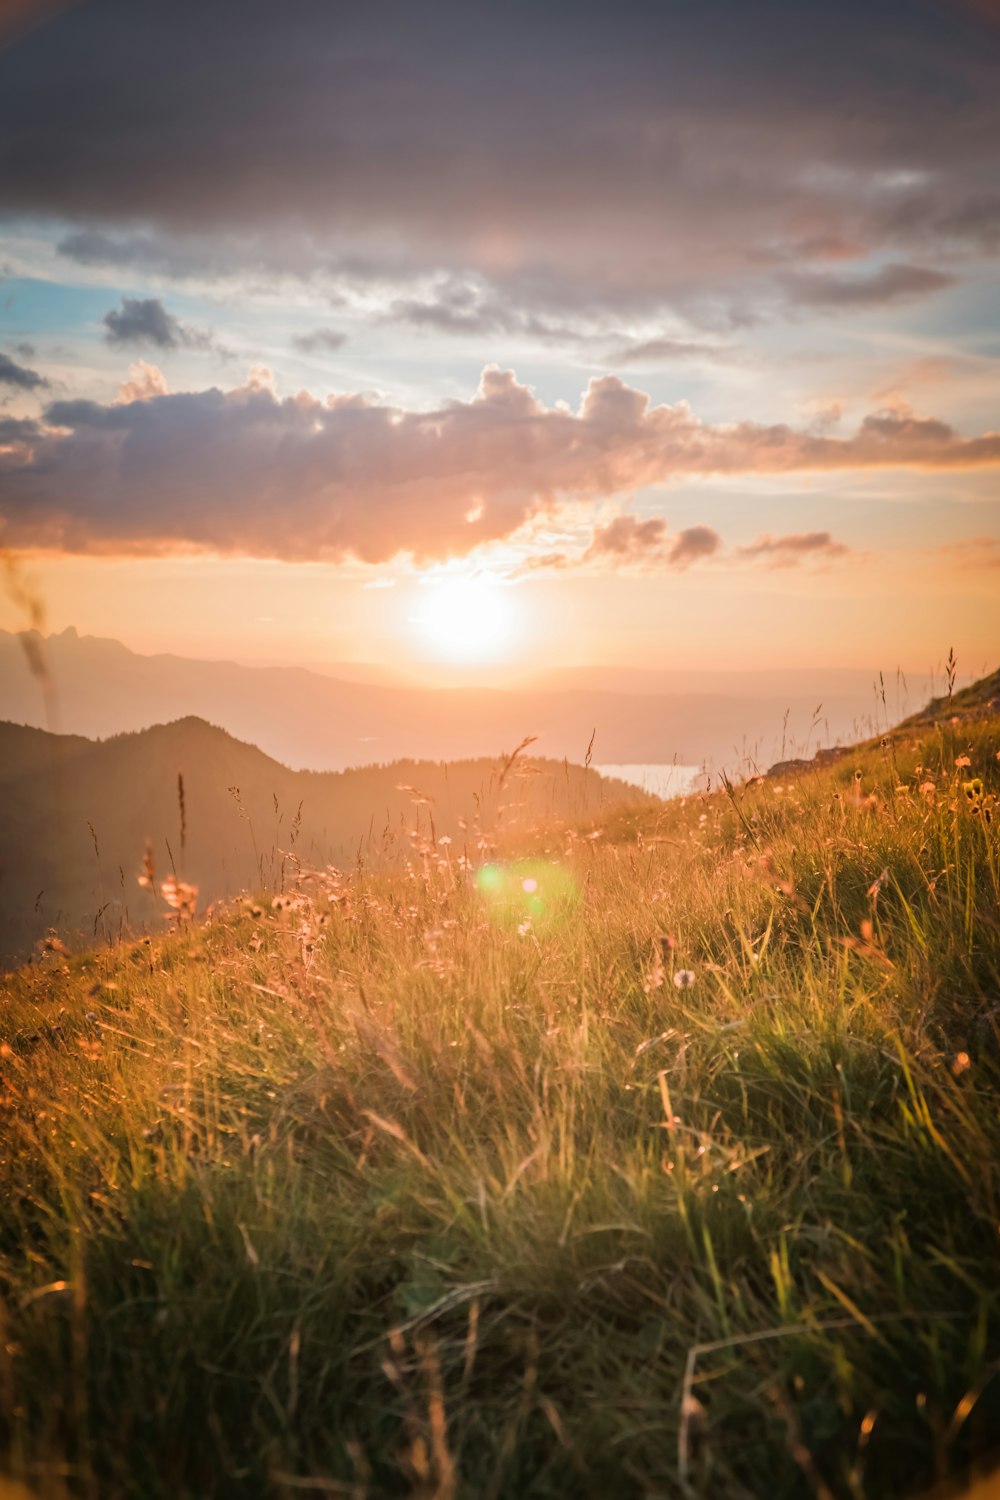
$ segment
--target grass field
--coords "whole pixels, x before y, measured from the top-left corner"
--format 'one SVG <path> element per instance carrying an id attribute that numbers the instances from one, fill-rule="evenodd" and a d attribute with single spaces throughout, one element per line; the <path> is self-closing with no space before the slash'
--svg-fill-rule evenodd
<path id="1" fill-rule="evenodd" d="M 265 894 L 150 940 L 74 957 L 55 949 L 7 980 L 0 1029 L 0 1470 L 37 1497 L 382 1496 L 459 1497 L 908 1496 L 989 1467 L 1000 1422 L 1000 721 L 945 714 L 785 783 L 768 779 L 584 827 L 523 828 L 494 850 L 488 830 L 468 849 L 420 840 L 396 867 L 306 875 L 284 900 Z"/>

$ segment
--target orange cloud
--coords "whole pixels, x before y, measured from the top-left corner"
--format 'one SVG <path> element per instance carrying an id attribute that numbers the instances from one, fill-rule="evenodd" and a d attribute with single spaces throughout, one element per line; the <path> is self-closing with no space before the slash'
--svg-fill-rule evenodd
<path id="1" fill-rule="evenodd" d="M 829 531 L 816 531 L 807 533 L 787 534 L 778 536 L 766 535 L 760 536 L 753 543 L 738 548 L 739 556 L 749 560 L 761 560 L 767 567 L 780 568 L 795 566 L 804 561 L 826 562 L 841 560 L 852 555 L 852 550 L 844 544 L 834 539 Z"/>
<path id="2" fill-rule="evenodd" d="M 261 371 L 240 388 L 159 395 L 120 404 L 62 400 L 47 407 L 44 422 L 19 422 L 15 440 L 0 452 L 0 544 L 73 550 L 154 552 L 179 547 L 281 559 L 349 556 L 378 563 L 405 551 L 422 560 L 465 554 L 479 544 L 509 537 L 527 522 L 566 502 L 592 502 L 689 476 L 900 468 L 948 470 L 1000 465 L 1000 433 L 964 438 L 947 423 L 900 407 L 873 412 L 850 437 L 835 437 L 782 424 L 713 424 L 700 421 L 685 404 L 653 406 L 647 395 L 609 374 L 591 381 L 578 410 L 546 406 L 511 372 L 490 366 L 469 401 L 449 400 L 431 412 L 392 407 L 361 393 L 319 399 L 307 392 L 281 400 Z"/>
<path id="3" fill-rule="evenodd" d="M 1000 539 L 986 534 L 942 545 L 937 549 L 940 555 L 952 561 L 959 567 L 965 569 L 990 569 L 1000 567 Z"/>
<path id="4" fill-rule="evenodd" d="M 127 404 L 134 401 L 149 400 L 169 393 L 166 379 L 159 367 L 140 360 L 129 366 L 129 379 L 121 384 L 118 391 L 118 404 Z"/>

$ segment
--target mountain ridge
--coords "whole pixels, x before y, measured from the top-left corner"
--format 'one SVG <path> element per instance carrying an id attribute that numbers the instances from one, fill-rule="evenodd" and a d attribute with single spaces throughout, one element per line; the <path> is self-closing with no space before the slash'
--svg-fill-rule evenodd
<path id="1" fill-rule="evenodd" d="M 907 703 L 878 704 L 869 690 L 823 696 L 816 685 L 794 691 L 634 693 L 573 686 L 532 690 L 483 686 L 401 687 L 339 679 L 301 667 L 251 667 L 224 661 L 203 661 L 174 655 L 142 656 L 114 639 L 81 636 L 71 628 L 53 637 L 0 632 L 0 713 L 5 719 L 101 738 L 192 714 L 205 717 L 295 769 L 339 770 L 404 757 L 435 759 L 485 756 L 529 733 L 538 734 L 543 752 L 557 758 L 581 759 L 596 729 L 595 758 L 602 763 L 678 763 L 734 766 L 747 758 L 763 763 L 820 739 L 827 744 L 858 738 L 873 722 L 903 717 Z M 49 699 L 57 718 L 49 723 L 38 678 L 32 675 L 24 648 L 29 637 L 42 654 L 49 676 Z"/>

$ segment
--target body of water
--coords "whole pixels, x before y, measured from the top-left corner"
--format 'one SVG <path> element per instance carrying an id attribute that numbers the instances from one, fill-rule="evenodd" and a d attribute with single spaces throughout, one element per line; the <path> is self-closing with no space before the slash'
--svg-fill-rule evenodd
<path id="1" fill-rule="evenodd" d="M 692 790 L 695 779 L 701 774 L 701 767 L 669 763 L 665 764 L 609 764 L 595 765 L 595 769 L 603 775 L 620 779 L 660 797 L 682 796 Z"/>

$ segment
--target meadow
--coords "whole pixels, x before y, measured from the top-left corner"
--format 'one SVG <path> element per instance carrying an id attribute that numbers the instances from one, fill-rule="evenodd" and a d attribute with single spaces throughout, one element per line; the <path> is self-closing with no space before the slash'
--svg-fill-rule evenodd
<path id="1" fill-rule="evenodd" d="M 189 921 L 161 902 L 163 934 L 76 955 L 55 940 L 5 983 L 0 1033 L 0 1472 L 33 1497 L 408 1496 L 424 1500 L 713 1496 L 908 1497 L 985 1472 L 997 1454 L 1000 1395 L 1000 720 L 973 694 L 822 767 L 584 820 L 478 828 L 448 843 L 421 828 L 389 865 L 315 870 Z"/>

